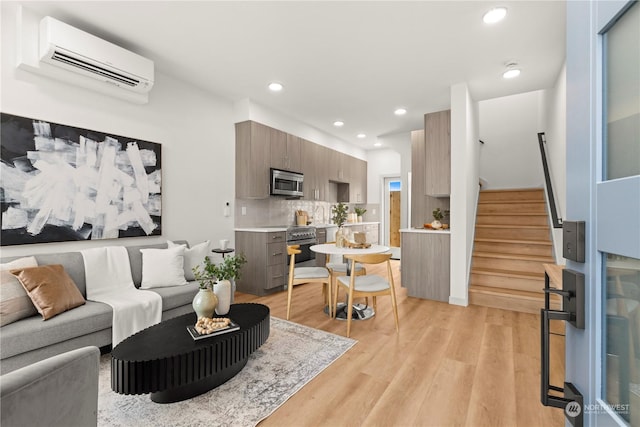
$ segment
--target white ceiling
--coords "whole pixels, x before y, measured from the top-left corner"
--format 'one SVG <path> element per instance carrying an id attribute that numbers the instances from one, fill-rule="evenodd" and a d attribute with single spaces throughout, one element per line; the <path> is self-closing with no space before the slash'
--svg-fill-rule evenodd
<path id="1" fill-rule="evenodd" d="M 364 149 L 372 149 L 377 137 L 422 128 L 422 114 L 449 108 L 451 85 L 466 81 L 473 99 L 477 101 L 552 87 L 565 58 L 565 1 L 539 1 L 266 1 L 28 1 L 21 4 L 44 15 L 48 15 L 125 47 L 153 60 L 157 70 L 233 101 L 246 98 L 315 127 Z M 498 5 L 509 8 L 505 21 L 490 26 L 481 22 L 484 12 Z M 519 63 L 522 73 L 517 79 L 505 80 L 500 75 L 511 60 Z M 267 91 L 267 84 L 274 80 L 282 82 L 286 88 L 276 95 Z M 394 108 L 404 106 L 409 112 L 401 118 L 393 114 Z M 340 130 L 331 124 L 339 118 L 346 124 Z M 360 131 L 368 136 L 364 139 L 355 138 Z"/>

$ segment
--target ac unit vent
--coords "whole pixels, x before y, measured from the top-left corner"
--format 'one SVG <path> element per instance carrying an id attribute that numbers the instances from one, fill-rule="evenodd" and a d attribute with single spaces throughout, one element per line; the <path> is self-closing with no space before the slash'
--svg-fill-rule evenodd
<path id="1" fill-rule="evenodd" d="M 44 17 L 40 23 L 40 61 L 46 63 L 99 80 L 117 87 L 138 93 L 145 94 L 151 90 L 154 82 L 154 62 L 130 51 L 59 21 L 51 17 Z"/>
<path id="2" fill-rule="evenodd" d="M 52 55 L 51 59 L 65 63 L 65 64 L 81 68 L 87 71 L 119 81 L 132 87 L 139 85 L 140 81 L 118 73 L 114 71 L 92 64 L 77 57 L 73 57 L 57 50 Z"/>

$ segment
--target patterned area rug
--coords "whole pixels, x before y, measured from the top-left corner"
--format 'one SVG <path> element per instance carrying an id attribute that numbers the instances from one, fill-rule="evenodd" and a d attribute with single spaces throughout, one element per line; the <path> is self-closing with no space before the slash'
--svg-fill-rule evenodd
<path id="1" fill-rule="evenodd" d="M 185 401 L 168 404 L 157 404 L 151 401 L 148 395 L 121 395 L 111 391 L 110 378 L 110 355 L 103 355 L 101 359 L 98 410 L 98 426 L 105 426 L 254 426 L 272 413 L 294 394 L 353 346 L 358 341 L 272 317 L 270 335 L 266 343 L 250 356 L 247 364 L 239 374 L 221 386 L 204 394 Z"/>

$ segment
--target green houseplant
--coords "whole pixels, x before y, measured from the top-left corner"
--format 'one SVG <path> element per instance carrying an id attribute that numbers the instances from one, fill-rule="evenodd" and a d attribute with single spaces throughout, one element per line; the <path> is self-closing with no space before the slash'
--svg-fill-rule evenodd
<path id="1" fill-rule="evenodd" d="M 347 219 L 348 206 L 343 203 L 338 203 L 331 208 L 332 215 L 332 219 L 333 223 L 339 227 L 343 226 Z"/>
<path id="2" fill-rule="evenodd" d="M 332 207 L 332 220 L 338 227 L 335 238 L 337 247 L 343 247 L 345 243 L 345 234 L 343 228 L 343 226 L 347 219 L 348 206 L 343 203 L 339 203 Z"/>
<path id="3" fill-rule="evenodd" d="M 362 222 L 362 218 L 364 214 L 365 214 L 367 210 L 365 208 L 359 207 L 355 207 L 354 210 L 358 218 L 358 222 Z"/>
<path id="4" fill-rule="evenodd" d="M 432 213 L 434 220 L 431 224 L 431 225 L 434 229 L 438 229 L 442 228 L 442 224 L 441 221 L 446 217 L 449 215 L 449 210 L 445 210 L 443 211 L 439 208 L 437 208 L 432 211 Z"/>

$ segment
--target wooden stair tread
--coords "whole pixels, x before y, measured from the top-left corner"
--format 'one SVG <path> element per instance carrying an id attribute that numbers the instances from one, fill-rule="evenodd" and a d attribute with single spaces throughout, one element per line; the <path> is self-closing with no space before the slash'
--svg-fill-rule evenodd
<path id="1" fill-rule="evenodd" d="M 510 189 L 491 189 L 481 190 L 480 193 L 497 193 L 518 192 L 542 192 L 544 188 L 514 188 Z"/>
<path id="2" fill-rule="evenodd" d="M 495 229 L 504 228 L 508 228 L 529 229 L 548 229 L 548 226 L 536 225 L 528 225 L 506 224 L 478 224 L 477 223 L 476 228 L 497 228 Z"/>
<path id="3" fill-rule="evenodd" d="M 474 238 L 474 242 L 498 243 L 501 243 L 528 244 L 537 245 L 553 246 L 550 240 L 543 241 L 539 240 L 516 240 L 506 239 L 484 238 Z"/>
<path id="4" fill-rule="evenodd" d="M 546 217 L 548 213 L 544 213 L 532 212 L 531 213 L 525 212 L 515 212 L 511 213 L 507 212 L 502 212 L 498 213 L 478 213 L 477 216 L 490 216 L 494 217 L 499 216 L 541 216 Z"/>
<path id="5" fill-rule="evenodd" d="M 480 200 L 479 199 L 478 204 L 532 204 L 534 203 L 539 204 L 543 204 L 547 203 L 543 200 L 537 199 L 520 199 L 518 200 Z"/>
<path id="6" fill-rule="evenodd" d="M 538 273 L 521 271 L 507 270 L 496 269 L 486 268 L 471 268 L 471 274 L 476 274 L 491 275 L 507 277 L 522 278 L 536 280 L 544 280 L 544 273 Z"/>
<path id="7" fill-rule="evenodd" d="M 542 290 L 538 293 L 539 292 L 534 292 L 511 289 L 503 288 L 497 288 L 477 285 L 473 285 L 469 287 L 469 292 L 481 293 L 488 295 L 503 296 L 507 295 L 512 297 L 516 297 L 521 299 L 525 299 L 536 300 L 544 301 L 544 294 Z"/>
<path id="8" fill-rule="evenodd" d="M 488 258 L 507 259 L 513 259 L 531 261 L 553 264 L 555 259 L 549 256 L 514 254 L 494 252 L 482 252 L 474 251 L 473 256 Z"/>

